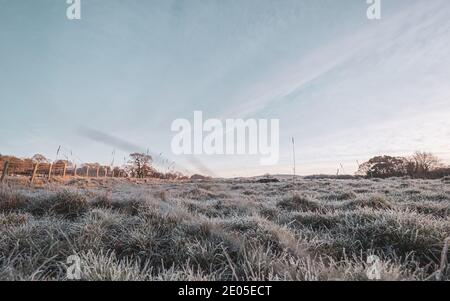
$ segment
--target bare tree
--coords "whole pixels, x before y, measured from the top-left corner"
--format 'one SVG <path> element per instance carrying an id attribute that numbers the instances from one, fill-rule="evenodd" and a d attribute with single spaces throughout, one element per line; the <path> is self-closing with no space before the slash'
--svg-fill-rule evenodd
<path id="1" fill-rule="evenodd" d="M 442 165 L 439 158 L 433 154 L 432 153 L 424 152 L 416 152 L 412 157 L 412 161 L 414 162 L 415 168 L 415 174 L 418 175 L 423 175 L 428 173 L 433 170 L 442 166 Z"/>

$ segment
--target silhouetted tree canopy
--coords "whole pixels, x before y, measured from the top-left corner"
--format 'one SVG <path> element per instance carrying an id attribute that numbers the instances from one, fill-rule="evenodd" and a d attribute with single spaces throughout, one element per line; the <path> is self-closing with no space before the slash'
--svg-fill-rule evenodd
<path id="1" fill-rule="evenodd" d="M 377 156 L 364 163 L 359 167 L 358 174 L 370 177 L 380 178 L 384 178 L 398 176 L 404 176 L 406 172 L 406 166 L 409 161 L 405 158 L 401 157 L 383 156 Z"/>
<path id="2" fill-rule="evenodd" d="M 408 176 L 418 178 L 439 178 L 450 174 L 450 168 L 444 168 L 439 158 L 431 153 L 423 152 L 416 152 L 414 155 L 408 158 L 404 157 L 380 156 L 373 157 L 368 161 L 359 166 L 359 168 L 356 174 L 360 176 L 379 178 L 397 177 Z"/>
<path id="3" fill-rule="evenodd" d="M 35 154 L 31 159 L 33 162 L 38 163 L 47 163 L 50 161 L 43 155 L 39 154 Z"/>
<path id="4" fill-rule="evenodd" d="M 155 171 L 151 166 L 152 158 L 151 156 L 143 153 L 132 153 L 131 155 L 130 153 L 130 158 L 128 168 L 130 172 L 133 177 L 142 178 L 144 178 L 152 175 Z"/>

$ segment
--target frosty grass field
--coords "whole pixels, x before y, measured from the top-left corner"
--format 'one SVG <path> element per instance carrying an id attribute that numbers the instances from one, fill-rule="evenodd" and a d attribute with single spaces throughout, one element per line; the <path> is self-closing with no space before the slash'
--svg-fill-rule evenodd
<path id="1" fill-rule="evenodd" d="M 368 280 L 368 257 L 373 254 L 379 257 L 380 276 L 382 280 L 450 280 L 450 270 L 447 266 L 446 240 L 450 235 L 450 180 L 416 180 L 397 178 L 385 180 L 355 179 L 347 180 L 298 178 L 294 186 L 291 177 L 278 177 L 279 182 L 259 183 L 258 178 L 244 179 L 170 182 L 158 180 L 89 179 L 74 179 L 32 186 L 19 179 L 12 179 L 0 187 L 0 280 L 66 280 L 67 257 L 73 255 L 81 257 L 81 280 Z"/>

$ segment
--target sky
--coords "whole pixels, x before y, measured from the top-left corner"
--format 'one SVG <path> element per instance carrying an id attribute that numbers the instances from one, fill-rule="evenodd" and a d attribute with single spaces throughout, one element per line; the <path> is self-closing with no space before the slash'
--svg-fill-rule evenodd
<path id="1" fill-rule="evenodd" d="M 66 157 L 79 163 L 93 162 L 122 164 L 133 150 L 148 150 L 172 162 L 182 171 L 206 173 L 226 177 L 292 173 L 293 161 L 291 138 L 295 138 L 296 169 L 298 174 L 339 173 L 354 173 L 358 164 L 376 155 L 408 155 L 417 150 L 432 151 L 450 164 L 450 2 L 446 0 L 382 0 L 381 20 L 369 20 L 365 14 L 368 6 L 365 0 L 126 0 L 81 0 L 81 20 L 67 20 L 65 0 L 0 0 L 0 153 L 25 157 L 40 153 L 55 160 L 58 147 L 62 146 L 59 157 Z M 261 167 L 258 155 L 175 156 L 171 149 L 171 123 L 178 118 L 192 119 L 196 110 L 202 110 L 205 118 L 280 119 L 280 158 L 277 165 Z"/>

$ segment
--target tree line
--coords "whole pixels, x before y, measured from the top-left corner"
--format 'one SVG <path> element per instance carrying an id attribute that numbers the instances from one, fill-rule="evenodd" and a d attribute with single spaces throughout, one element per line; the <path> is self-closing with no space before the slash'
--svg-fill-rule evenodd
<path id="1" fill-rule="evenodd" d="M 450 167 L 444 165 L 440 159 L 435 155 L 429 152 L 415 152 L 412 156 L 406 157 L 402 157 L 386 156 L 388 155 L 374 157 L 360 165 L 356 175 L 373 178 L 405 177 L 435 179 L 442 178 L 450 175 Z"/>

